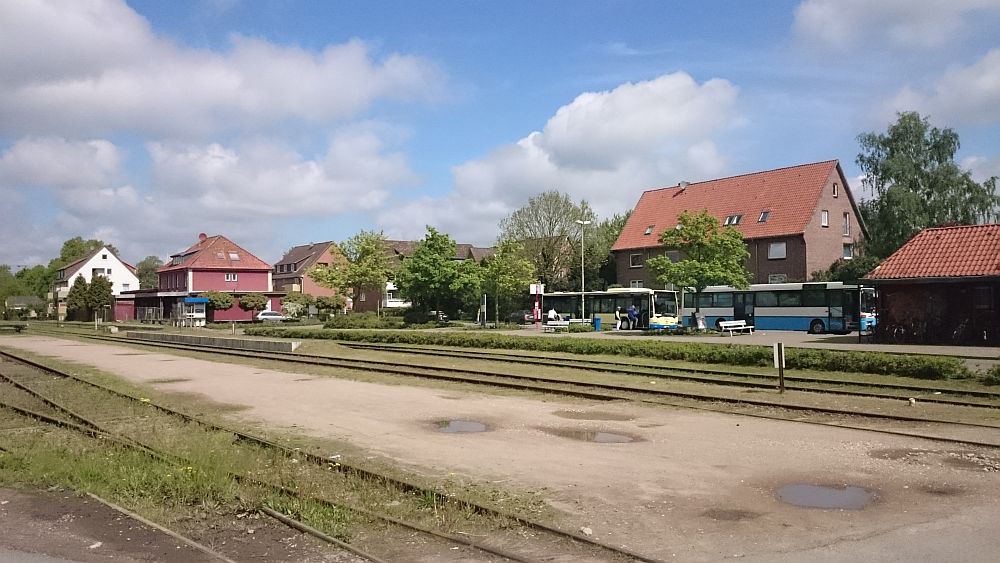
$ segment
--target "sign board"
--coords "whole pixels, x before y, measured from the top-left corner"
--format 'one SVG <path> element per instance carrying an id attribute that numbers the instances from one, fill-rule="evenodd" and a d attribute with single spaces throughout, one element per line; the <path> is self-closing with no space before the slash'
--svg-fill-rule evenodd
<path id="1" fill-rule="evenodd" d="M 529 295 L 542 295 L 544 292 L 544 284 L 530 284 L 529 289 Z"/>
<path id="2" fill-rule="evenodd" d="M 773 359 L 775 368 L 785 368 L 785 358 L 784 347 L 783 343 L 773 343 Z"/>
<path id="3" fill-rule="evenodd" d="M 771 284 L 786 283 L 787 279 L 787 274 L 768 274 L 768 283 Z"/>

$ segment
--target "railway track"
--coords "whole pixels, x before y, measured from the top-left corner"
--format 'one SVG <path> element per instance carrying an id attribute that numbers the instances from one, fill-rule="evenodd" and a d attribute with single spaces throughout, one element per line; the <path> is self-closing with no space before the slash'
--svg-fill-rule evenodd
<path id="1" fill-rule="evenodd" d="M 623 385 L 568 378 L 490 372 L 443 366 L 417 366 L 409 363 L 337 358 L 296 353 L 254 352 L 237 351 L 213 346 L 182 345 L 116 337 L 85 335 L 89 339 L 134 344 L 139 346 L 200 352 L 257 360 L 274 360 L 285 363 L 376 372 L 396 376 L 413 377 L 557 394 L 593 400 L 634 400 L 661 405 L 690 407 L 690 404 L 677 404 L 673 399 L 700 402 L 716 402 L 734 406 L 781 409 L 797 413 L 811 413 L 833 416 L 861 417 L 875 420 L 945 425 L 984 429 L 1000 429 L 1000 424 L 985 424 L 946 418 L 892 414 L 880 411 L 880 405 L 868 409 L 827 407 L 784 399 L 778 400 L 755 399 L 743 396 L 731 396 L 702 392 L 690 392 L 651 387 L 642 383 Z M 810 388 L 796 388 L 802 398 L 811 393 L 842 394 L 894 402 L 898 405 L 908 404 L 909 397 L 841 390 L 817 390 Z M 832 425 L 910 436 L 923 437 L 973 445 L 1000 446 L 1000 438 L 995 442 L 961 439 L 845 424 Z M 938 403 L 980 410 L 997 419 L 996 405 L 922 396 L 921 402 Z M 671 375 L 662 376 L 655 370 L 638 375 L 671 379 Z M 789 417 L 763 415 L 745 412 L 738 413 L 788 420 Z M 773 383 L 754 388 L 774 389 Z M 545 365 L 553 368 L 551 360 Z M 594 368 L 588 371 L 607 371 Z M 628 375 L 637 375 L 633 370 Z"/>
<path id="2" fill-rule="evenodd" d="M 4 351 L 0 353 L 2 357 L 31 367 L 39 373 L 65 380 L 123 401 L 140 410 L 153 410 L 191 425 L 195 425 L 211 431 L 230 435 L 235 440 L 294 459 L 302 459 L 325 470 L 335 469 L 339 473 L 389 485 L 400 492 L 434 497 L 436 503 L 449 504 L 480 515 L 510 521 L 529 529 L 536 535 L 547 535 L 564 544 L 570 552 L 581 549 L 605 554 L 603 558 L 618 560 L 656 561 L 651 558 L 624 548 L 608 545 L 574 532 L 567 531 L 493 508 L 484 506 L 405 481 L 339 461 L 335 463 L 319 455 L 284 446 L 269 440 L 215 424 L 197 417 L 186 414 L 141 397 L 136 397 Z M 9 396 L 0 402 L 1 406 L 48 424 L 54 424 L 123 447 L 133 448 L 160 459 L 187 462 L 183 457 L 162 451 L 156 446 L 112 430 L 39 391 L 35 385 L 30 385 L 4 372 L 0 377 L 4 384 L 17 391 L 29 405 L 11 404 Z M 347 507 L 366 516 L 435 536 L 439 539 L 466 546 L 503 559 L 531 562 L 532 558 L 480 543 L 458 535 L 445 534 L 387 516 L 356 507 Z M 137 412 L 133 420 L 141 418 L 144 426 L 152 426 L 148 414 L 143 419 Z M 130 419 L 117 411 L 109 420 Z M 310 500 L 341 506 L 325 499 L 315 498 Z M 297 496 L 295 491 L 283 489 L 282 494 Z M 34 383 L 44 385 L 44 377 Z M 153 435 L 164 432 L 161 426 Z"/>

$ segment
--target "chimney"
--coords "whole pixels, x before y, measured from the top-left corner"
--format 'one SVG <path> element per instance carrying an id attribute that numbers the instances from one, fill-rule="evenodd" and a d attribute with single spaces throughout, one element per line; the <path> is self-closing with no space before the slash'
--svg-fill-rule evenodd
<path id="1" fill-rule="evenodd" d="M 199 239 L 199 241 L 203 242 L 208 238 L 206 233 L 199 233 L 198 237 Z"/>
<path id="2" fill-rule="evenodd" d="M 680 181 L 678 185 L 679 185 L 680 191 L 685 191 L 688 186 L 689 186 L 689 182 L 685 181 Z"/>

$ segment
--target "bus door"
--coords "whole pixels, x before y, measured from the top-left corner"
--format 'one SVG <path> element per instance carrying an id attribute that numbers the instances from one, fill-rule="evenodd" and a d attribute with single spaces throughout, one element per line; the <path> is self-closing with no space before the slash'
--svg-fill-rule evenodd
<path id="1" fill-rule="evenodd" d="M 733 320 L 745 320 L 748 325 L 754 325 L 754 295 L 750 292 L 733 292 L 733 307 L 734 313 Z"/>
<path id="2" fill-rule="evenodd" d="M 829 302 L 827 326 L 827 331 L 832 332 L 841 332 L 847 330 L 846 323 L 848 319 L 845 318 L 845 311 L 849 308 L 844 306 L 850 304 L 845 302 L 845 292 L 838 290 L 827 291 Z"/>

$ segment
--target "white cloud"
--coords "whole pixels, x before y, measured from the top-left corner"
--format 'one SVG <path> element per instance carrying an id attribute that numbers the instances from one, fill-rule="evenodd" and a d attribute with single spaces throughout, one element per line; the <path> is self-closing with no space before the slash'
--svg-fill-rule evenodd
<path id="1" fill-rule="evenodd" d="M 974 155 L 962 159 L 959 166 L 964 170 L 970 171 L 974 180 L 978 182 L 982 182 L 992 177 L 1000 177 L 1000 156 L 989 157 Z"/>
<path id="2" fill-rule="evenodd" d="M 886 113 L 891 114 L 897 111 L 915 110 L 954 124 L 968 123 L 981 124 L 1000 121 L 1000 49 L 993 49 L 972 65 L 964 67 L 952 67 L 926 89 L 917 89 L 905 87 L 887 104 Z"/>
<path id="3" fill-rule="evenodd" d="M 27 188 L 52 188 L 64 191 L 103 187 L 111 183 L 120 175 L 121 155 L 118 147 L 105 140 L 71 141 L 56 137 L 41 138 L 27 138 L 18 141 L 0 155 L 0 189 Z"/>
<path id="4" fill-rule="evenodd" d="M 802 44 L 823 50 L 843 51 L 867 49 L 886 43 L 893 47 L 927 49 L 938 48 L 961 37 L 964 27 L 982 11 L 1000 11 L 1000 5 L 993 0 L 806 0 L 796 8 L 793 30 L 796 39 Z"/>
<path id="5" fill-rule="evenodd" d="M 642 190 L 659 185 L 672 184 L 680 180 L 711 177 L 722 172 L 727 165 L 715 146 L 714 136 L 734 124 L 738 89 L 725 80 L 714 79 L 698 85 L 687 73 L 678 72 L 643 82 L 624 84 L 610 91 L 585 93 L 556 111 L 540 132 L 533 132 L 515 143 L 499 147 L 486 157 L 454 167 L 454 190 L 444 197 L 419 199 L 381 214 L 378 220 L 392 237 L 421 237 L 425 223 L 439 227 L 459 240 L 487 244 L 495 239 L 497 223 L 532 196 L 547 190 L 561 190 L 575 199 L 587 199 L 600 215 L 605 216 L 631 209 Z"/>
<path id="6" fill-rule="evenodd" d="M 235 35 L 227 52 L 185 48 L 153 34 L 148 23 L 120 0 L 0 2 L 0 106 L 0 134 L 56 134 L 85 136 L 127 131 L 164 136 L 195 137 L 230 131 L 260 131 L 291 123 L 328 124 L 360 114 L 377 98 L 412 100 L 436 95 L 442 88 L 442 75 L 432 63 L 418 57 L 394 54 L 375 61 L 366 43 L 355 40 L 316 52 Z"/>
<path id="7" fill-rule="evenodd" d="M 386 152 L 377 127 L 372 125 L 358 125 L 339 131 L 331 140 L 325 154 L 317 158 L 304 157 L 283 143 L 266 139 L 245 142 L 236 148 L 213 143 L 205 145 L 190 145 L 151 143 L 149 147 L 155 191 L 165 197 L 184 199 L 223 217 L 255 215 L 262 217 L 317 215 L 322 216 L 370 209 L 382 203 L 394 188 L 415 182 L 416 178 L 402 153 Z"/>

